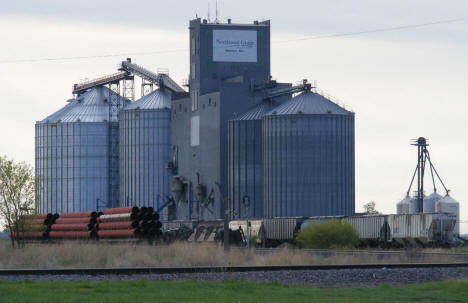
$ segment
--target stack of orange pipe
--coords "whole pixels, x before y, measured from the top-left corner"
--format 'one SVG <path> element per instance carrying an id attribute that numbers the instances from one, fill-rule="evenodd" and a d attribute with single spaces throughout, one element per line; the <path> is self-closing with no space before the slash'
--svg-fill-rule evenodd
<path id="1" fill-rule="evenodd" d="M 49 233 L 49 237 L 55 239 L 89 239 L 93 233 L 94 227 L 95 229 L 96 219 L 99 215 L 98 213 L 94 212 L 70 212 L 61 214 L 60 218 L 56 220 L 55 224 L 51 226 L 51 230 Z"/>
<path id="2" fill-rule="evenodd" d="M 98 222 L 96 236 L 101 239 L 108 238 L 130 238 L 139 236 L 141 232 L 139 228 L 138 215 L 141 210 L 137 207 L 123 207 L 119 208 L 109 208 L 105 210 L 103 215 L 98 219 Z"/>
<path id="3" fill-rule="evenodd" d="M 12 232 L 9 236 L 15 239 L 19 238 L 22 239 L 22 238 L 30 240 L 40 240 L 47 237 L 49 231 L 51 226 L 55 221 L 58 217 L 58 214 L 37 214 L 22 216 L 18 223 L 18 232 Z"/>

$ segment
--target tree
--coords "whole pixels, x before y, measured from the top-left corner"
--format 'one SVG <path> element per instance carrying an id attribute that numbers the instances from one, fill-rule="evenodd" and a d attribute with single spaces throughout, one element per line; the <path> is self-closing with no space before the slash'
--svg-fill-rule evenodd
<path id="1" fill-rule="evenodd" d="M 11 241 L 13 247 L 15 247 L 15 239 L 18 247 L 24 246 L 24 234 L 26 227 L 24 217 L 34 212 L 33 209 L 36 197 L 36 187 L 37 183 L 31 166 L 23 162 L 16 163 L 12 160 L 9 160 L 6 156 L 0 157 L 0 215 L 4 220 L 5 228 L 12 234 Z"/>
<path id="2" fill-rule="evenodd" d="M 352 225 L 347 222 L 340 220 L 333 219 L 331 220 L 327 220 L 323 222 L 312 222 L 302 229 L 296 237 L 297 243 L 302 247 L 314 249 L 348 249 L 356 247 L 359 245 L 359 234 Z"/>
<path id="3" fill-rule="evenodd" d="M 375 209 L 376 205 L 377 204 L 373 201 L 366 203 L 363 207 L 366 214 L 373 215 L 379 214 L 379 212 Z"/>

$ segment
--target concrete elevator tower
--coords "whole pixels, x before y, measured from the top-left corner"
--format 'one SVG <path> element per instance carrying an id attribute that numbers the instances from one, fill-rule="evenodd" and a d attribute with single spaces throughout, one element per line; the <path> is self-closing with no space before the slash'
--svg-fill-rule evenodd
<path id="1" fill-rule="evenodd" d="M 261 101 L 263 90 L 272 83 L 270 75 L 270 21 L 260 22 L 256 21 L 250 24 L 233 24 L 230 19 L 225 23 L 212 23 L 198 18 L 189 22 L 190 40 L 190 73 L 188 83 L 189 95 L 172 98 L 172 160 L 167 167 L 172 169 L 174 176 L 171 183 L 171 191 L 174 203 L 172 218 L 182 220 L 186 219 L 201 220 L 218 219 L 223 217 L 223 204 L 228 195 L 227 184 L 227 151 L 228 147 L 227 132 L 227 121 L 244 112 Z"/>

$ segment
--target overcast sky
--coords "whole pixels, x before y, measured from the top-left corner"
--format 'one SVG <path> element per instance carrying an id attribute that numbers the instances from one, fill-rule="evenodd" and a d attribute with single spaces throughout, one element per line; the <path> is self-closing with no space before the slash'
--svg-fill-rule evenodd
<path id="1" fill-rule="evenodd" d="M 405 195 L 416 161 L 416 149 L 408 144 L 412 139 L 422 136 L 429 138 L 431 158 L 454 198 L 461 202 L 461 220 L 468 220 L 467 158 L 468 138 L 467 98 L 468 94 L 468 21 L 442 24 L 404 30 L 334 38 L 279 43 L 284 40 L 431 22 L 468 17 L 468 2 L 460 0 L 434 1 L 427 0 L 335 1 L 271 1 L 219 0 L 218 4 L 220 21 L 230 18 L 235 22 L 272 19 L 272 75 L 279 81 L 296 82 L 304 78 L 317 81 L 318 86 L 352 107 L 356 114 L 356 210 L 361 211 L 364 203 L 374 200 L 380 212 L 395 213 L 395 203 Z M 177 50 L 173 52 L 132 56 L 133 61 L 150 69 L 169 68 L 171 77 L 180 82 L 189 74 L 188 57 L 188 46 L 188 21 L 197 15 L 206 19 L 209 2 L 213 20 L 215 1 L 139 1 L 135 4 L 122 0 L 104 1 L 54 1 L 3 1 L 0 13 L 0 60 L 66 57 Z M 70 97 L 73 83 L 115 72 L 117 65 L 125 56 L 94 59 L 16 63 L 0 63 L 1 102 L 0 119 L 0 154 L 34 164 L 34 123 L 61 108 Z M 460 226 L 463 233 L 468 233 L 468 222 Z M 432 192 L 428 175 L 426 193 Z"/>

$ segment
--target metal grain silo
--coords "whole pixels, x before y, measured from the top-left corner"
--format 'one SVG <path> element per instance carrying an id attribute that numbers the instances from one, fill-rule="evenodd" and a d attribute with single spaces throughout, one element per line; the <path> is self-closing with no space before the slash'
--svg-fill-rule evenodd
<path id="1" fill-rule="evenodd" d="M 110 184 L 118 184 L 118 178 L 113 177 L 113 172 L 118 171 L 118 161 L 114 161 L 114 155 L 110 154 L 109 150 L 115 150 L 118 143 L 118 134 L 112 130 L 119 126 L 115 115 L 109 119 L 109 98 L 116 98 L 121 105 L 127 104 L 129 101 L 117 95 L 105 87 L 96 87 L 87 91 L 75 99 L 69 100 L 67 105 L 55 113 L 36 123 L 35 128 L 35 165 L 36 175 L 39 179 L 38 199 L 36 205 L 36 210 L 40 213 L 95 211 L 97 206 L 103 208 L 118 205 L 118 197 L 113 193 Z"/>
<path id="2" fill-rule="evenodd" d="M 435 206 L 436 202 L 443 198 L 441 197 L 443 196 L 439 195 L 435 190 L 433 193 L 428 196 L 425 196 L 423 200 L 423 213 L 435 213 Z"/>
<path id="3" fill-rule="evenodd" d="M 262 118 L 263 128 L 264 216 L 268 218 L 277 217 L 306 216 L 322 216 L 353 215 L 355 207 L 355 176 L 354 139 L 354 113 L 346 110 L 317 93 L 308 91 L 300 94 L 269 112 Z"/>
<path id="4" fill-rule="evenodd" d="M 230 206 L 230 210 L 233 218 L 261 218 L 263 215 L 263 197 L 262 193 L 263 189 L 262 166 L 262 118 L 266 112 L 272 109 L 271 102 L 264 101 L 256 105 L 245 113 L 232 120 L 228 121 L 228 185 Z"/>
<path id="5" fill-rule="evenodd" d="M 435 211 L 438 213 L 447 213 L 456 216 L 456 223 L 454 228 L 453 231 L 454 234 L 459 235 L 460 233 L 459 220 L 460 222 L 460 207 L 459 202 L 454 199 L 448 194 L 436 202 L 435 207 Z"/>
<path id="6" fill-rule="evenodd" d="M 408 194 L 404 199 L 397 203 L 397 214 L 408 214 L 409 212 L 410 205 L 411 201 L 411 198 Z"/>
<path id="7" fill-rule="evenodd" d="M 166 197 L 170 195 L 170 189 L 171 173 L 165 166 L 167 162 L 171 160 L 170 122 L 171 118 L 171 99 L 170 95 L 160 90 L 156 90 L 124 108 L 119 114 L 120 130 L 120 198 L 122 205 L 151 206 L 156 209 L 164 204 Z"/>
<path id="8" fill-rule="evenodd" d="M 409 202 L 409 212 L 407 213 L 412 214 L 419 213 L 419 204 L 417 196 L 415 196 L 411 198 Z"/>

